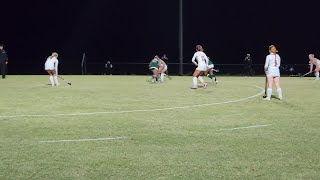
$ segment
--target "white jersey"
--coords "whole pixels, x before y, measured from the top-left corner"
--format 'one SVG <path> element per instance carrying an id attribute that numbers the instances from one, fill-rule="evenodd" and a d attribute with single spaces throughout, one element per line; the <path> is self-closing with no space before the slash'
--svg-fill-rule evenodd
<path id="1" fill-rule="evenodd" d="M 319 68 L 320 66 L 320 60 L 318 59 L 316 59 L 316 63 L 318 66 Z"/>
<path id="2" fill-rule="evenodd" d="M 205 53 L 201 51 L 199 51 L 195 53 L 192 59 L 192 61 L 194 64 L 198 64 L 198 66 L 197 70 L 202 71 L 206 71 L 206 68 L 207 70 L 209 60 Z M 196 59 L 197 61 L 197 62 L 195 61 Z"/>
<path id="3" fill-rule="evenodd" d="M 58 72 L 58 64 L 59 62 L 57 58 L 55 57 L 48 57 L 45 63 L 45 70 L 55 70 L 56 72 L 57 74 Z"/>
<path id="4" fill-rule="evenodd" d="M 279 68 L 281 63 L 281 59 L 279 55 L 278 54 L 274 54 L 273 53 L 269 54 L 266 58 L 266 59 L 265 63 L 264 68 L 267 73 L 267 76 L 270 77 L 275 77 L 280 76 L 280 72 Z"/>

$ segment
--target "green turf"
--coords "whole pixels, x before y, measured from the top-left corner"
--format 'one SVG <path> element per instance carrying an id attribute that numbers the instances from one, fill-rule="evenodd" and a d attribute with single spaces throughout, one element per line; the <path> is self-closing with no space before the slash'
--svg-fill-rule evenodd
<path id="1" fill-rule="evenodd" d="M 221 77 L 218 87 L 211 85 L 206 89 L 191 90 L 192 77 L 176 77 L 162 84 L 148 84 L 146 76 L 65 76 L 73 85 L 62 84 L 58 87 L 49 87 L 47 76 L 10 76 L 4 80 L 0 79 L 0 179 L 320 179 L 320 97 L 319 93 L 320 83 L 308 78 L 282 78 L 284 101 L 273 99 L 269 102 L 263 101 L 260 94 L 262 90 L 254 85 L 264 88 L 264 77 Z M 114 137 L 127 137 L 127 139 L 104 141 L 80 142 L 44 143 L 39 141 L 99 138 L 111 138 Z M 244 129 L 226 130 L 231 128 L 246 127 L 257 125 L 270 125 L 265 127 Z M 20 116 L 23 115 L 56 115 L 60 116 Z M 102 114 L 79 114 L 78 113 L 100 112 Z M 255 95 L 260 95 L 250 99 L 243 99 Z M 238 102 L 226 103 L 226 102 L 242 100 Z M 193 106 L 206 104 L 206 106 Z M 136 110 L 149 110 L 145 112 Z M 174 107 L 184 107 L 179 109 Z"/>

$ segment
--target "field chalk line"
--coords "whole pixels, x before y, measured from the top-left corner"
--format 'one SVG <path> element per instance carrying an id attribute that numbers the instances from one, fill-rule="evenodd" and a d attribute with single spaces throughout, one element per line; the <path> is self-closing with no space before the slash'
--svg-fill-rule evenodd
<path id="1" fill-rule="evenodd" d="M 243 127 L 232 128 L 226 129 L 221 129 L 217 131 L 231 131 L 236 130 L 247 129 L 256 128 L 260 128 L 265 127 L 272 126 L 272 124 L 267 124 L 269 125 L 258 125 Z"/>
<path id="2" fill-rule="evenodd" d="M 250 86 L 255 87 L 262 90 L 258 94 L 251 96 L 235 100 L 231 100 L 223 102 L 212 103 L 204 104 L 193 105 L 185 106 L 169 107 L 165 108 L 151 109 L 131 110 L 123 111 L 115 111 L 95 112 L 91 112 L 77 113 L 61 114 L 41 115 L 14 115 L 0 116 L 0 118 L 8 118 L 27 117 L 47 117 L 66 116 L 80 116 L 91 115 L 110 114 L 119 114 L 128 113 L 145 112 L 149 112 L 162 111 L 180 109 L 186 109 L 191 108 L 208 106 L 215 105 L 219 105 L 233 103 L 239 102 L 254 98 L 262 95 L 263 94 L 264 94 L 265 89 L 261 87 L 255 85 L 241 84 Z"/>
<path id="3" fill-rule="evenodd" d="M 81 142 L 96 141 L 109 141 L 114 140 L 127 139 L 127 137 L 115 137 L 113 138 L 104 138 L 88 139 L 81 139 L 65 140 L 55 140 L 41 141 L 38 142 L 42 143 L 55 143 L 70 142 Z"/>

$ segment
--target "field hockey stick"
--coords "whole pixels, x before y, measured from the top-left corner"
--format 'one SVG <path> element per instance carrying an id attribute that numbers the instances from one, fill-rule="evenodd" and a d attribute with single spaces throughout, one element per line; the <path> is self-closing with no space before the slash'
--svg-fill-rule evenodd
<path id="1" fill-rule="evenodd" d="M 219 69 L 212 69 L 213 71 L 219 73 L 220 72 Z"/>
<path id="2" fill-rule="evenodd" d="M 263 98 L 266 98 L 267 96 L 267 88 L 268 80 L 266 76 L 265 80 L 266 78 L 265 83 L 265 95 L 264 93 Z"/>
<path id="3" fill-rule="evenodd" d="M 173 79 L 168 75 L 168 69 L 165 73 L 168 79 L 171 80 Z"/>
<path id="4" fill-rule="evenodd" d="M 305 73 L 304 75 L 300 76 L 300 78 L 304 77 L 312 73 L 313 72 L 315 71 L 310 71 L 312 72 Z"/>
<path id="5" fill-rule="evenodd" d="M 57 76 L 69 85 L 70 85 L 72 84 L 60 76 Z"/>

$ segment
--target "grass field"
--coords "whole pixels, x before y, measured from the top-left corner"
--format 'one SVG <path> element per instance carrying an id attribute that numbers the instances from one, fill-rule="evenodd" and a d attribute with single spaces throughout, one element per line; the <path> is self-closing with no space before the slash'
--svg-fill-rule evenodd
<path id="1" fill-rule="evenodd" d="M 160 84 L 150 84 L 146 82 L 148 76 L 63 76 L 73 83 L 70 87 L 61 81 L 61 86 L 57 87 L 48 86 L 48 76 L 10 76 L 4 80 L 0 79 L 0 179 L 316 179 L 320 179 L 320 83 L 308 78 L 296 78 L 282 77 L 284 100 L 273 99 L 267 102 L 262 100 L 264 77 L 221 77 L 219 86 L 209 85 L 207 89 L 191 90 L 192 77 L 173 77 L 173 80 Z M 76 140 L 64 142 L 59 140 Z M 113 139 L 97 139 L 99 138 L 115 138 Z"/>

